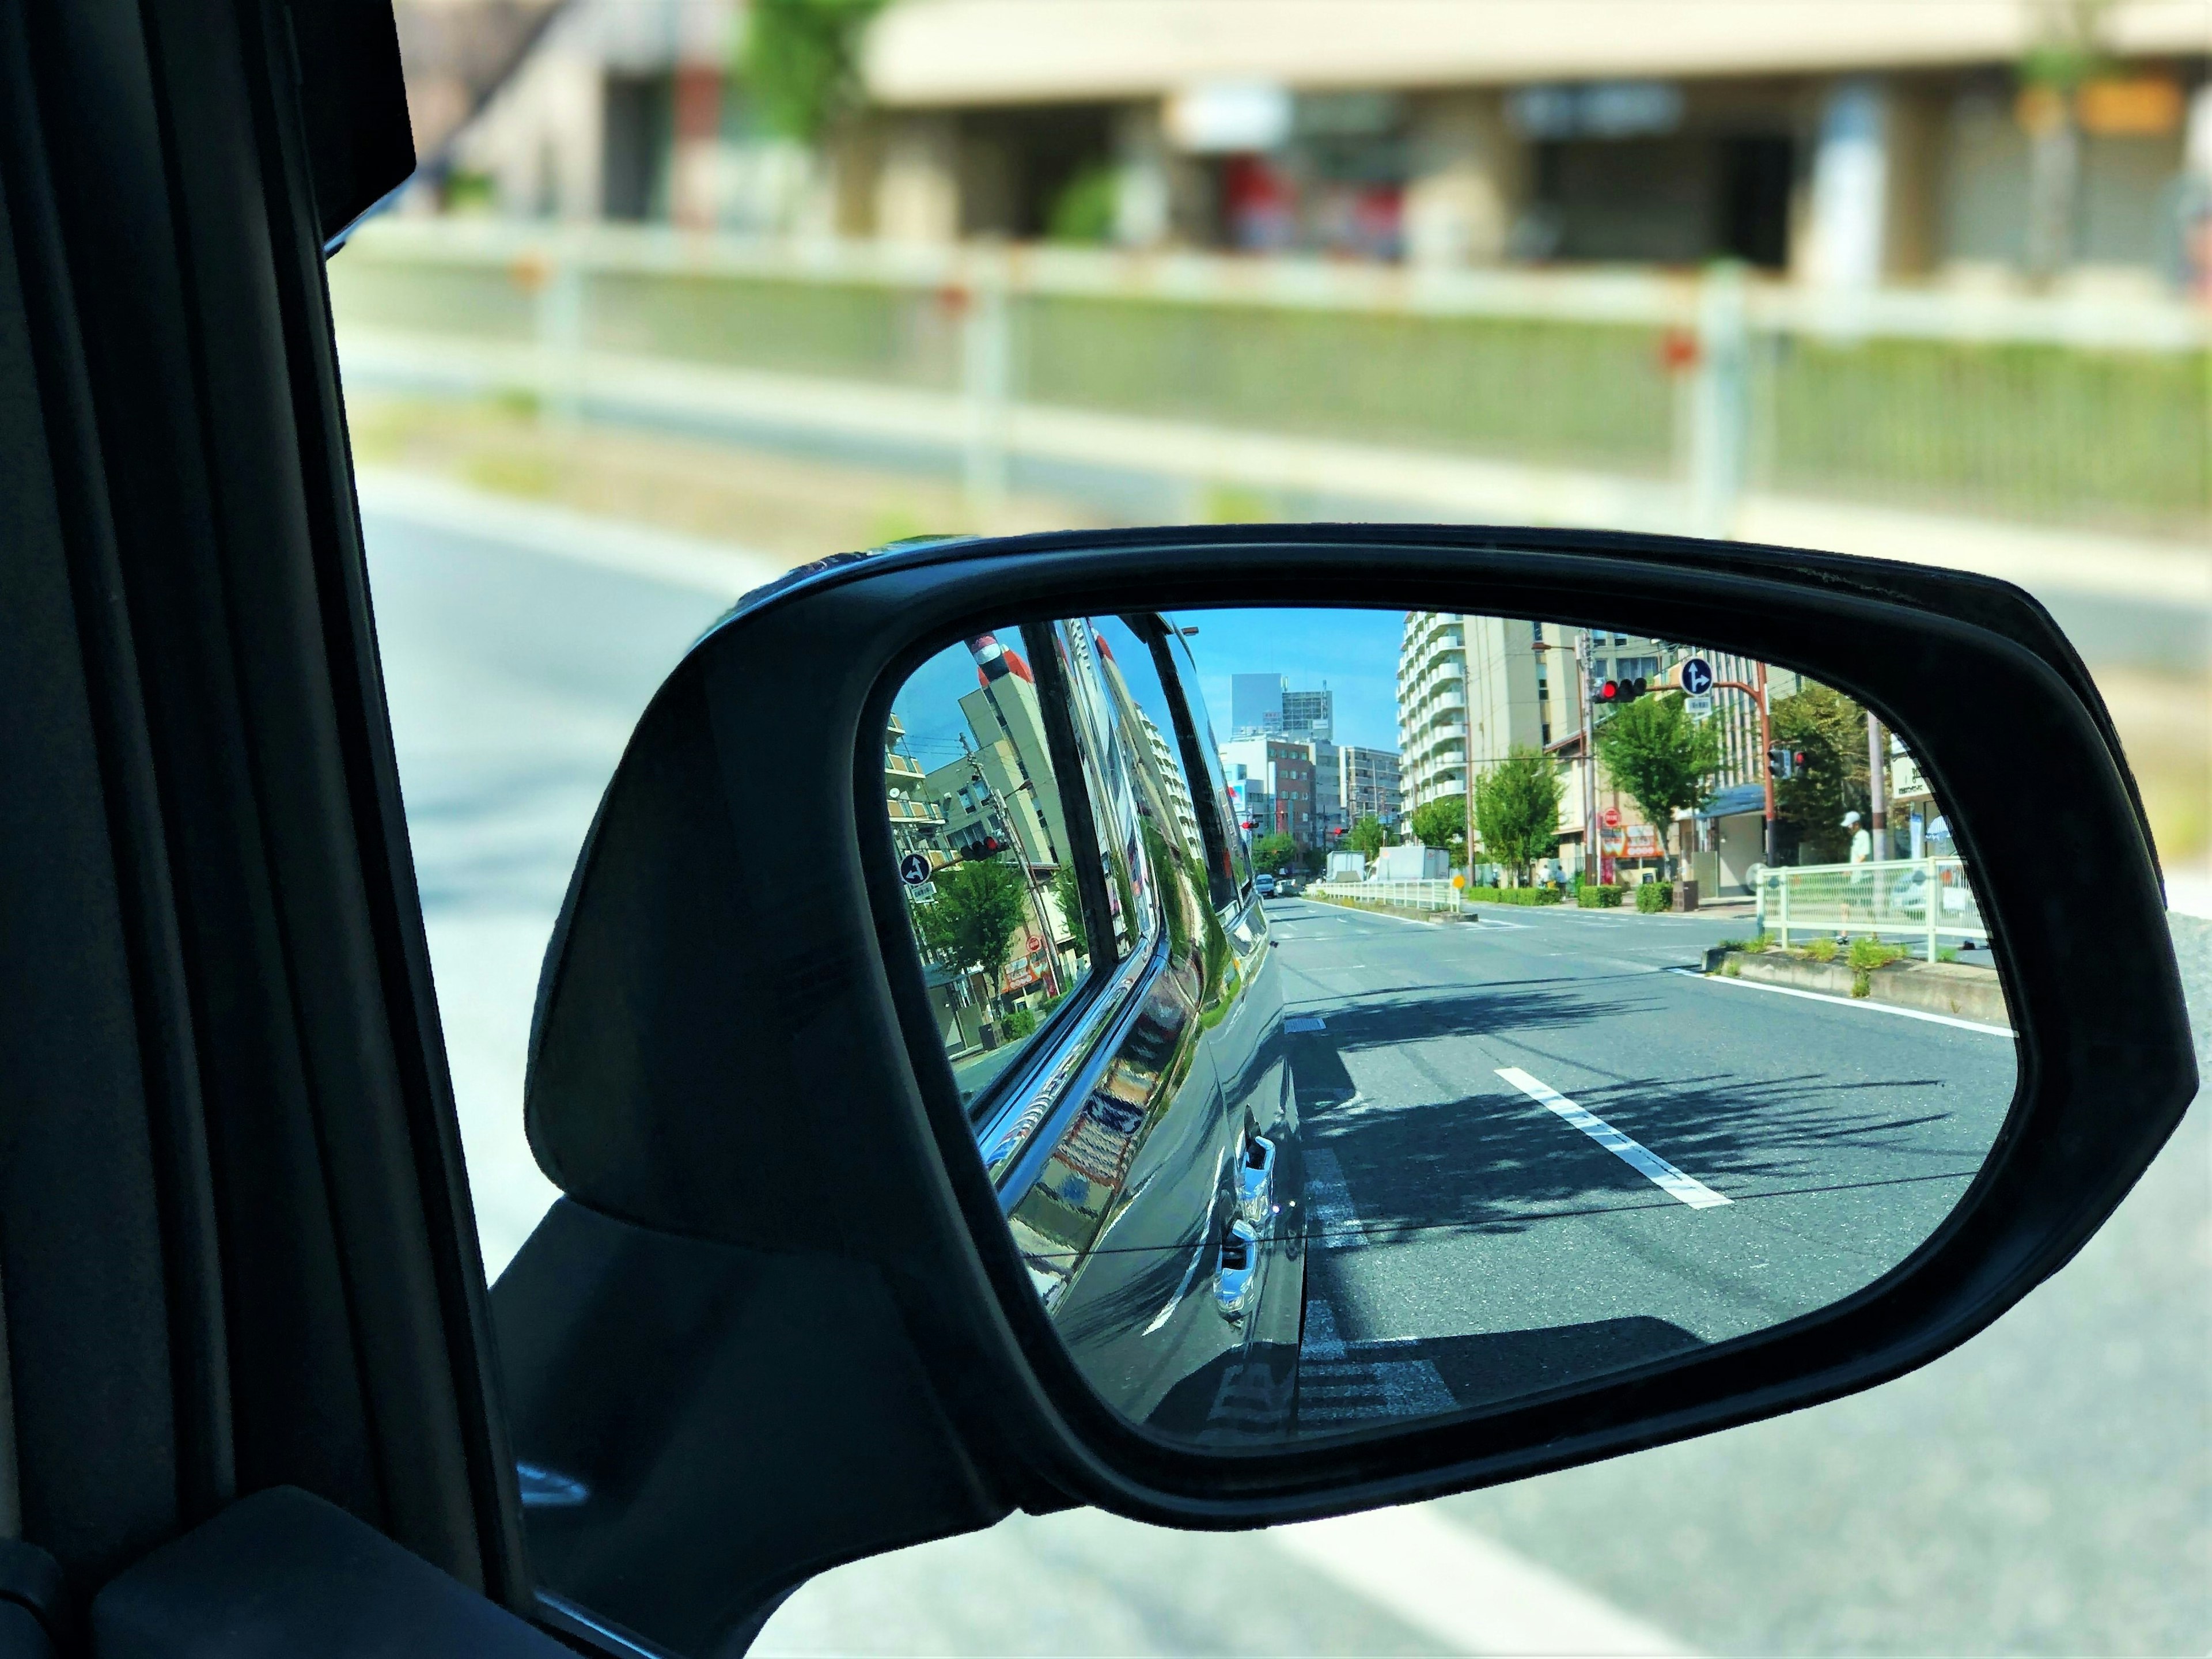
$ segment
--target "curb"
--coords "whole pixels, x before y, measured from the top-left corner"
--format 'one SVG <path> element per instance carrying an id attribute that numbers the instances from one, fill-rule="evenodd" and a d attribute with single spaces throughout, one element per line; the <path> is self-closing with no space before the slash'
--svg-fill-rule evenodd
<path id="1" fill-rule="evenodd" d="M 1953 963 L 1899 961 L 1871 971 L 1867 1000 L 2010 1029 L 2011 1024 L 2000 978 L 1994 969 Z M 1717 975 L 1730 960 L 1737 966 L 1734 977 L 1847 999 L 1852 996 L 1853 971 L 1842 961 L 1822 963 L 1799 958 L 1717 949 L 1706 951 L 1705 972 Z"/>

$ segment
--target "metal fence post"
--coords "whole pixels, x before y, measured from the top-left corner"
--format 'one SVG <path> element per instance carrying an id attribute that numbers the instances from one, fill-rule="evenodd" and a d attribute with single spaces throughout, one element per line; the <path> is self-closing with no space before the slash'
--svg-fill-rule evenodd
<path id="1" fill-rule="evenodd" d="M 1012 375 L 1012 343 L 1006 256 L 996 248 L 975 252 L 963 337 L 963 389 L 966 416 L 963 478 L 971 511 L 987 513 L 1002 502 L 1007 492 L 1007 432 Z"/>
<path id="2" fill-rule="evenodd" d="M 1925 860 L 1923 889 L 1926 897 L 1926 960 L 1932 964 L 1937 960 L 1940 899 L 1936 859 L 1932 855 Z"/>
<path id="3" fill-rule="evenodd" d="M 538 392 L 543 410 L 554 421 L 573 422 L 580 418 L 582 388 L 581 360 L 584 344 L 586 295 L 583 262 L 573 247 L 557 244 L 544 253 L 547 267 L 537 298 L 535 321 L 540 358 Z"/>
<path id="4" fill-rule="evenodd" d="M 1787 872 L 1778 872 L 1777 878 L 1779 896 L 1779 945 L 1786 951 L 1790 942 L 1789 899 L 1790 890 Z"/>
<path id="5" fill-rule="evenodd" d="M 1698 300 L 1697 373 L 1692 398 L 1688 482 L 1691 530 L 1700 536 L 1727 538 L 1735 533 L 1739 506 L 1746 485 L 1749 430 L 1750 362 L 1747 293 L 1743 267 L 1730 261 L 1711 266 L 1702 282 Z"/>

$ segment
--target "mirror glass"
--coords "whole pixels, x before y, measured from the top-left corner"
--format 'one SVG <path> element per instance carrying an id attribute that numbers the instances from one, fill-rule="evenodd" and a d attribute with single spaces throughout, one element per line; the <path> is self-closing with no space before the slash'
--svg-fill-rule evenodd
<path id="1" fill-rule="evenodd" d="M 1680 1359 L 1824 1309 L 1887 1274 L 1932 1234 L 1983 1166 L 2014 1094 L 2017 1054 L 1970 872 L 1906 740 L 1842 693 L 1782 666 L 1619 627 L 1456 614 L 1259 609 L 1064 618 L 983 630 L 938 653 L 903 685 L 884 741 L 888 809 L 916 957 L 945 1053 L 1030 1278 L 1083 1375 L 1118 1410 L 1164 1435 L 1216 1448 L 1255 1448 L 1506 1404 Z"/>

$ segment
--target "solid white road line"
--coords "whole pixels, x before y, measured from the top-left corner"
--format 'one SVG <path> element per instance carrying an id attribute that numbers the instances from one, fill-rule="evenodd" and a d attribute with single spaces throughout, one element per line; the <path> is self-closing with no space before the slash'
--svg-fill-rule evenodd
<path id="1" fill-rule="evenodd" d="M 1275 1528 L 1265 1534 L 1269 1541 L 1308 1568 L 1349 1589 L 1453 1652 L 1481 1655 L 1680 1655 L 1691 1651 L 1669 1636 L 1507 1547 L 1448 1519 L 1431 1505 L 1395 1508 Z"/>
<path id="2" fill-rule="evenodd" d="M 1702 1209 L 1728 1205 L 1732 1201 L 1685 1173 L 1523 1070 L 1511 1067 L 1497 1069 L 1497 1074 L 1637 1170 L 1667 1193 L 1691 1208 Z"/>
<path id="3" fill-rule="evenodd" d="M 1863 999 L 1846 999 L 1793 988 L 1771 985 L 1715 975 L 1711 976 L 1693 969 L 1676 968 L 1667 970 L 1702 982 L 1815 1000 L 1856 1011 L 1883 1014 L 1945 1025 L 1978 1033 L 2010 1038 L 2016 1036 L 2012 1029 Z"/>

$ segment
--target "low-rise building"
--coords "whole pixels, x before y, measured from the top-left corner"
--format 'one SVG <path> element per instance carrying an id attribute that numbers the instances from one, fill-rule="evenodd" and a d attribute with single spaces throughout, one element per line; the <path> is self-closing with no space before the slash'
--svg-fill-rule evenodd
<path id="1" fill-rule="evenodd" d="M 1310 848 L 1319 845 L 1316 805 L 1316 765 L 1311 744 L 1263 734 L 1233 739 L 1221 746 L 1219 755 L 1226 783 L 1248 835 L 1255 839 L 1271 834 L 1285 834 L 1300 846 Z"/>

